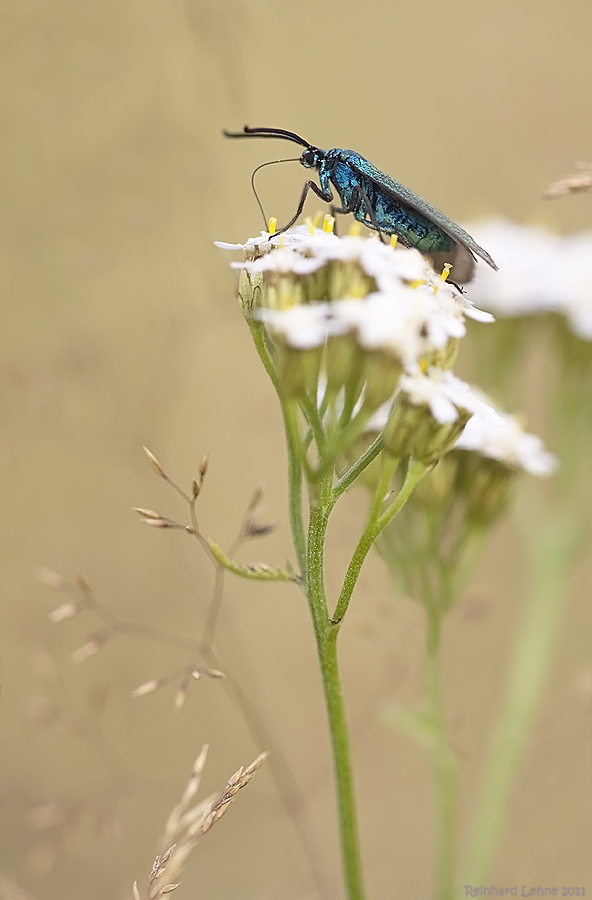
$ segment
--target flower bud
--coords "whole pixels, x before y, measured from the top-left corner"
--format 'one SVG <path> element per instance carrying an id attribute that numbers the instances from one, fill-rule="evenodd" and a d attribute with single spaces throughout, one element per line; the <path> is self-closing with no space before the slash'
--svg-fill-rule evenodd
<path id="1" fill-rule="evenodd" d="M 397 399 L 390 417 L 384 431 L 384 441 L 386 449 L 395 457 L 411 456 L 427 465 L 436 461 L 451 449 L 463 430 L 471 414 L 465 410 L 459 408 L 456 420 L 442 424 L 434 418 L 427 404 L 415 405 L 402 393 Z"/>
<path id="2" fill-rule="evenodd" d="M 395 356 L 387 352 L 377 350 L 372 352 L 364 353 L 363 368 L 366 384 L 364 398 L 364 406 L 369 410 L 374 411 L 392 397 L 403 372 L 402 365 Z"/>
<path id="3" fill-rule="evenodd" d="M 401 388 L 396 398 L 388 421 L 384 430 L 384 445 L 390 453 L 398 457 L 411 456 L 427 465 L 439 460 L 456 442 L 477 405 L 476 401 L 468 386 L 450 372 L 430 368 L 425 375 L 405 376 L 401 381 Z"/>
<path id="4" fill-rule="evenodd" d="M 293 348 L 282 342 L 277 342 L 276 347 L 276 356 L 278 375 L 283 391 L 287 397 L 294 398 L 308 394 L 316 394 L 316 390 L 322 357 L 322 348 L 317 348 L 301 350 Z"/>
<path id="5" fill-rule="evenodd" d="M 460 339 L 456 337 L 451 337 L 444 347 L 436 349 L 426 357 L 426 361 L 428 365 L 444 370 L 451 370 L 457 358 L 460 344 Z"/>
<path id="6" fill-rule="evenodd" d="M 514 481 L 517 471 L 510 468 L 502 462 L 483 456 L 476 452 L 456 449 L 453 454 L 458 460 L 457 490 L 464 499 L 468 516 L 478 525 L 490 525 L 507 508 L 511 486 Z"/>

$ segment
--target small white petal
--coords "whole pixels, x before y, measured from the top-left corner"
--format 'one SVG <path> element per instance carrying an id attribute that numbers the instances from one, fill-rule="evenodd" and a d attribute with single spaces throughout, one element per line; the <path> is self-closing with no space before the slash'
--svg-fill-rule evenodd
<path id="1" fill-rule="evenodd" d="M 489 399 L 477 396 L 481 404 L 467 424 L 455 446 L 459 449 L 471 450 L 504 463 L 513 468 L 521 468 L 539 477 L 548 477 L 556 471 L 558 463 L 555 457 L 544 449 L 544 445 L 539 437 L 525 433 L 517 418 L 495 408 Z"/>
<path id="2" fill-rule="evenodd" d="M 284 273 L 291 272 L 300 275 L 306 275 L 318 270 L 326 263 L 323 259 L 313 256 L 304 256 L 294 245 L 277 249 L 249 263 L 244 263 L 245 267 L 251 271 L 276 271 Z"/>
<path id="3" fill-rule="evenodd" d="M 329 304 L 320 303 L 318 304 L 308 304 L 295 306 L 285 310 L 257 309 L 257 315 L 258 319 L 267 323 L 278 333 L 282 334 L 289 346 L 302 350 L 315 348 L 322 345 L 331 332 L 331 321 L 329 313 L 330 309 Z"/>
<path id="4" fill-rule="evenodd" d="M 435 419 L 443 425 L 457 420 L 459 415 L 458 410 L 462 408 L 472 413 L 478 409 L 481 402 L 469 386 L 450 371 L 445 371 L 430 367 L 426 374 L 419 373 L 405 376 L 401 379 L 401 390 L 407 394 L 412 404 L 417 405 L 427 405 Z"/>
<path id="5" fill-rule="evenodd" d="M 257 247 L 261 248 L 269 244 L 271 236 L 268 232 L 261 232 L 260 237 L 256 238 L 249 238 L 246 243 L 231 243 L 220 241 L 214 241 L 215 246 L 221 249 L 236 250 L 241 249 L 246 252 L 252 251 Z"/>

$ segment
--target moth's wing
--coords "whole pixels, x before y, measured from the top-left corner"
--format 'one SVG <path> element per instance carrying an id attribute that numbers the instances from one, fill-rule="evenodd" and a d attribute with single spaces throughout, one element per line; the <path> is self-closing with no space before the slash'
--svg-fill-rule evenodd
<path id="1" fill-rule="evenodd" d="M 498 268 L 491 256 L 473 239 L 471 235 L 451 220 L 442 212 L 430 204 L 408 188 L 380 170 L 367 160 L 352 151 L 347 163 L 362 177 L 369 179 L 382 191 L 388 194 L 397 202 L 410 208 L 435 223 L 438 227 L 455 241 L 465 247 L 470 253 L 478 256 L 496 270 Z"/>
<path id="2" fill-rule="evenodd" d="M 475 274 L 476 264 L 475 256 L 466 248 L 460 243 L 456 243 L 452 251 L 440 251 L 431 253 L 430 257 L 433 267 L 437 272 L 442 271 L 445 265 L 451 265 L 453 270 L 448 278 L 458 285 L 464 285 L 470 282 L 473 278 Z"/>

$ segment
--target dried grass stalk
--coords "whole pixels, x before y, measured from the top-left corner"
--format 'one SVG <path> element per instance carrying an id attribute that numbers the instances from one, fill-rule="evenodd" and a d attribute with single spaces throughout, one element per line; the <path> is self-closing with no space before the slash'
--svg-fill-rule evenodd
<path id="1" fill-rule="evenodd" d="M 238 792 L 248 784 L 268 754 L 262 753 L 246 768 L 241 767 L 231 776 L 222 792 L 191 806 L 199 788 L 208 750 L 205 744 L 194 763 L 191 774 L 180 800 L 168 817 L 160 843 L 160 852 L 155 858 L 148 880 L 147 894 L 141 894 L 137 881 L 133 886 L 133 900 L 156 900 L 173 892 L 180 884 L 179 879 L 189 856 L 200 840 L 227 811 Z"/>

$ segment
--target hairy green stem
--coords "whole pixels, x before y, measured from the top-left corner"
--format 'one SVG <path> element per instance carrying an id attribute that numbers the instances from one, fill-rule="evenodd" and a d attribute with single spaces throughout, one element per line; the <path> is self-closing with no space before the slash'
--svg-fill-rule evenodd
<path id="1" fill-rule="evenodd" d="M 292 538 L 301 577 L 305 576 L 307 563 L 306 556 L 306 540 L 303 515 L 301 445 L 299 437 L 296 418 L 297 412 L 293 404 L 281 403 L 287 444 L 288 460 L 288 493 L 290 526 Z"/>
<path id="2" fill-rule="evenodd" d="M 330 512 L 330 480 L 326 479 L 319 487 L 317 502 L 311 507 L 308 540 L 307 593 L 313 621 L 321 669 L 332 748 L 337 797 L 341 845 L 345 880 L 348 900 L 363 900 L 364 895 L 363 886 L 349 734 L 339 672 L 336 641 L 338 630 L 332 628 L 328 613 L 324 585 L 324 547 L 327 525 Z"/>
<path id="3" fill-rule="evenodd" d="M 410 459 L 406 478 L 396 498 L 384 513 L 380 514 L 380 510 L 385 497 L 386 485 L 396 466 L 398 461 L 391 457 L 385 461 L 379 485 L 375 493 L 367 523 L 348 568 L 337 604 L 332 619 L 337 624 L 343 619 L 348 607 L 363 564 L 370 549 L 382 531 L 400 510 L 408 499 L 419 481 L 426 471 L 426 466 L 422 463 Z"/>
<path id="4" fill-rule="evenodd" d="M 348 900 L 364 900 L 355 798 L 348 727 L 339 673 L 336 644 L 337 630 L 332 633 L 324 589 L 324 544 L 328 519 L 336 499 L 331 497 L 331 478 L 327 477 L 317 485 L 316 499 L 310 511 L 308 541 L 305 535 L 302 506 L 303 458 L 304 449 L 298 433 L 297 404 L 283 400 L 275 371 L 267 350 L 263 330 L 255 320 L 251 320 L 250 328 L 258 353 L 278 393 L 283 414 L 288 454 L 288 485 L 290 526 L 295 550 L 312 617 L 319 657 L 328 717 L 335 773 L 340 834 L 344 872 Z M 318 442 L 320 438 L 318 417 L 311 416 L 310 423 Z"/>
<path id="5" fill-rule="evenodd" d="M 348 900 L 363 900 L 364 894 L 353 772 L 349 732 L 339 670 L 336 644 L 338 629 L 332 627 L 327 633 L 322 648 L 319 652 L 331 738 L 336 783 L 342 856 Z"/>
<path id="6" fill-rule="evenodd" d="M 332 491 L 332 503 L 334 504 L 337 500 L 354 482 L 359 476 L 381 452 L 384 447 L 384 445 L 381 433 L 375 439 L 362 456 L 347 470 L 342 475 Z"/>

